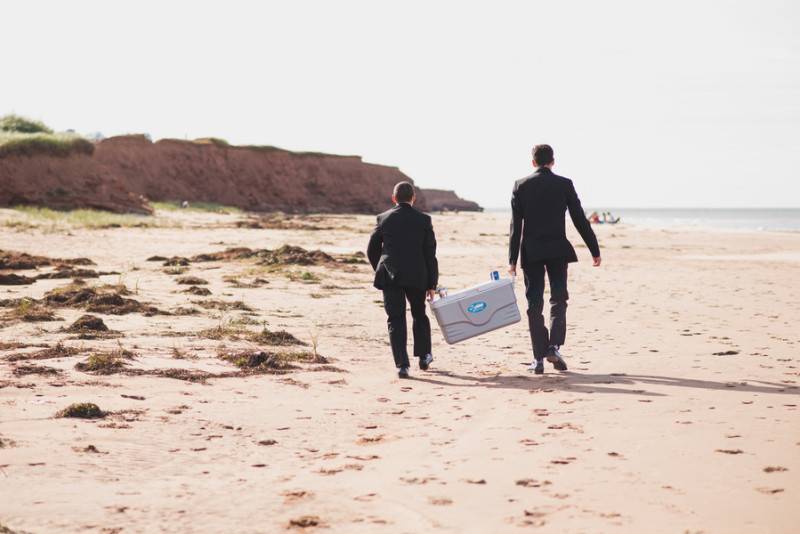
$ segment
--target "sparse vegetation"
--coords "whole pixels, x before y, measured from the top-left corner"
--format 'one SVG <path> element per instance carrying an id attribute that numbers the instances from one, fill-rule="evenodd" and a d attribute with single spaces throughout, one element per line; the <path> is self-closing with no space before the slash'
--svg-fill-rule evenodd
<path id="1" fill-rule="evenodd" d="M 65 330 L 71 333 L 82 333 L 86 331 L 99 332 L 105 332 L 109 330 L 102 319 L 98 317 L 90 315 L 83 315 Z"/>
<path id="2" fill-rule="evenodd" d="M 181 292 L 198 296 L 208 296 L 212 294 L 210 290 L 204 287 L 191 286 Z"/>
<path id="3" fill-rule="evenodd" d="M 35 269 L 39 267 L 54 266 L 58 269 L 63 269 L 69 266 L 81 266 L 96 265 L 89 258 L 71 258 L 67 259 L 59 258 L 51 258 L 43 256 L 38 256 L 20 252 L 5 250 L 0 250 L 0 269 L 11 270 L 24 270 Z"/>
<path id="4" fill-rule="evenodd" d="M 219 354 L 220 358 L 233 364 L 241 370 L 250 373 L 283 374 L 300 368 L 295 364 L 296 360 L 293 353 L 283 352 L 279 353 L 275 353 L 260 351 L 241 351 L 239 352 L 224 352 Z"/>
<path id="5" fill-rule="evenodd" d="M 296 282 L 298 281 L 303 283 L 310 284 L 316 284 L 322 281 L 320 277 L 314 273 L 307 271 L 302 271 L 298 272 L 294 271 L 287 272 L 287 276 L 291 281 Z"/>
<path id="6" fill-rule="evenodd" d="M 177 283 L 183 285 L 193 285 L 191 286 L 207 285 L 208 281 L 195 276 L 184 276 L 186 277 L 181 277 L 176 280 Z"/>
<path id="7" fill-rule="evenodd" d="M 231 302 L 212 299 L 192 301 L 193 304 L 196 304 L 206 309 L 215 309 L 223 311 L 234 310 L 232 309 L 251 312 L 254 311 L 251 307 L 245 304 L 243 300 L 235 301 Z"/>
<path id="8" fill-rule="evenodd" d="M 295 337 L 295 336 L 285 330 L 271 331 L 265 326 L 260 332 L 251 332 L 247 337 L 248 340 L 256 343 L 275 346 L 304 345 L 306 344 Z"/>
<path id="9" fill-rule="evenodd" d="M 221 315 L 217 326 L 207 329 L 199 331 L 197 335 L 204 338 L 216 340 L 226 339 L 231 339 L 236 340 L 250 332 L 245 327 L 229 319 L 226 319 L 224 315 Z"/>
<path id="10" fill-rule="evenodd" d="M 7 361 L 36 360 L 50 359 L 74 356 L 75 355 L 81 352 L 78 348 L 64 346 L 62 343 L 59 343 L 52 347 L 44 348 L 38 351 L 27 353 L 18 353 L 10 355 L 6 358 Z"/>
<path id="11" fill-rule="evenodd" d="M 74 403 L 56 413 L 54 417 L 61 418 L 79 418 L 92 419 L 105 417 L 108 414 L 102 410 L 94 403 Z"/>
<path id="12" fill-rule="evenodd" d="M 150 204 L 153 209 L 163 211 L 178 211 L 201 212 L 227 214 L 239 214 L 244 211 L 239 208 L 211 202 L 197 202 L 191 201 L 187 202 L 187 206 L 183 208 L 183 202 L 179 201 L 163 201 L 159 202 L 151 202 Z"/>
<path id="13" fill-rule="evenodd" d="M 43 306 L 33 299 L 27 298 L 20 298 L 4 316 L 3 318 L 10 321 L 37 322 L 54 321 L 59 320 L 52 311 Z"/>
<path id="14" fill-rule="evenodd" d="M 142 313 L 146 315 L 155 315 L 160 313 L 158 309 L 141 303 L 133 299 L 125 297 L 131 293 L 123 284 L 112 285 L 108 284 L 96 286 L 88 286 L 82 281 L 74 281 L 69 285 L 53 289 L 45 294 L 44 303 L 51 305 L 85 309 L 89 312 L 119 315 L 131 313 Z"/>
<path id="15" fill-rule="evenodd" d="M 13 375 L 19 377 L 32 374 L 48 376 L 63 374 L 61 370 L 52 367 L 30 364 L 17 365 L 13 370 Z"/>
<path id="16" fill-rule="evenodd" d="M 26 219 L 19 223 L 37 227 L 45 225 L 47 230 L 56 231 L 62 228 L 75 227 L 90 229 L 129 228 L 146 228 L 167 226 L 163 221 L 151 216 L 132 214 L 122 214 L 90 209 L 81 209 L 65 211 L 54 210 L 49 208 L 32 206 L 14 206 L 13 209 Z M 0 145 L 0 157 L 2 157 L 2 146 Z M 0 143 L 2 142 L 0 134 Z"/>
<path id="17" fill-rule="evenodd" d="M 136 355 L 130 351 L 123 349 L 120 345 L 119 349 L 108 352 L 100 352 L 92 354 L 84 362 L 80 362 L 75 365 L 75 369 L 79 371 L 84 372 L 103 375 L 114 374 L 121 372 L 128 366 L 127 360 L 133 359 Z"/>

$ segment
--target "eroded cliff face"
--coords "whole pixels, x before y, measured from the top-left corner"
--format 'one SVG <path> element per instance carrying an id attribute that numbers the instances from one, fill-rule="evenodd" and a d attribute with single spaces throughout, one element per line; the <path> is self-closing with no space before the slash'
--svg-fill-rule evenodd
<path id="1" fill-rule="evenodd" d="M 0 157 L 0 205 L 39 204 L 61 209 L 91 207 L 121 212 L 149 212 L 147 200 L 211 202 L 257 211 L 376 213 L 391 206 L 390 196 L 394 183 L 405 180 L 414 182 L 397 168 L 363 162 L 360 157 L 293 152 L 271 147 L 242 147 L 168 139 L 153 143 L 142 134 L 108 138 L 96 144 L 93 155 L 75 154 L 64 157 L 41 155 Z M 422 210 L 434 209 L 427 202 L 429 191 L 421 190 L 417 205 Z M 447 198 L 464 202 L 452 193 Z M 441 198 L 442 192 L 433 190 L 434 197 Z"/>
<path id="2" fill-rule="evenodd" d="M 12 156 L 0 158 L 0 206 L 29 205 L 45 206 L 57 209 L 70 209 L 91 208 L 126 213 L 148 214 L 152 212 L 145 199 L 132 192 L 118 175 L 98 162 L 91 154 L 72 154 L 64 157 L 44 154 L 29 156 Z"/>
<path id="3" fill-rule="evenodd" d="M 255 211 L 318 212 L 345 212 L 366 213 L 380 211 L 389 207 L 392 187 L 399 181 L 412 179 L 393 167 L 364 163 L 360 157 L 299 153 L 269 147 L 239 147 L 174 140 L 163 140 L 153 143 L 142 136 L 126 136 L 107 139 L 97 144 L 94 158 L 123 179 L 130 191 L 154 200 L 180 200 L 214 202 Z"/>

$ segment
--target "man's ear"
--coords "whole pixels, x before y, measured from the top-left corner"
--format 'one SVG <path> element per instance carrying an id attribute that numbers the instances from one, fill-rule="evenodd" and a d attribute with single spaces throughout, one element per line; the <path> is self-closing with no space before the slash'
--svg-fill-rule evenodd
<path id="1" fill-rule="evenodd" d="M 411 199 L 409 203 L 409 204 L 413 206 L 416 200 L 416 194 L 414 194 Z"/>
<path id="2" fill-rule="evenodd" d="M 398 203 L 396 199 L 396 197 L 393 193 L 391 198 L 393 203 L 396 204 Z"/>
<path id="3" fill-rule="evenodd" d="M 532 160 L 532 164 L 534 168 L 537 168 L 538 166 L 535 160 Z"/>

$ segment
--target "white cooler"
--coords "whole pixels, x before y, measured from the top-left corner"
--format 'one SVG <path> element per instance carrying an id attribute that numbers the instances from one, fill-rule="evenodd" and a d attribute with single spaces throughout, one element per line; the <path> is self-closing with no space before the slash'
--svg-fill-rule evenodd
<path id="1" fill-rule="evenodd" d="M 502 279 L 486 282 L 436 300 L 431 303 L 432 310 L 448 344 L 453 344 L 503 327 L 521 321 L 520 313 L 518 308 L 512 279 Z"/>

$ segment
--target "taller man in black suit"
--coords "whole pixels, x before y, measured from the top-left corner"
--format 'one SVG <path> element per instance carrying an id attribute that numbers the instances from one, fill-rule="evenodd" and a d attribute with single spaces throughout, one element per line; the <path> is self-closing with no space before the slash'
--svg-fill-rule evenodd
<path id="1" fill-rule="evenodd" d="M 407 349 L 406 299 L 410 305 L 413 321 L 414 355 L 419 358 L 419 367 L 426 371 L 432 361 L 430 323 L 425 311 L 425 297 L 432 301 L 438 281 L 438 263 L 436 257 L 436 241 L 430 217 L 414 208 L 415 194 L 413 185 L 408 182 L 401 182 L 395 185 L 392 197 L 395 207 L 379 215 L 376 226 L 370 238 L 367 254 L 375 273 L 374 286 L 383 291 L 384 307 L 388 317 L 388 327 L 393 355 L 400 378 L 408 378 L 409 364 Z"/>
<path id="2" fill-rule="evenodd" d="M 567 265 L 577 261 L 576 253 L 565 234 L 565 213 L 568 209 L 572 221 L 592 255 L 595 268 L 601 264 L 600 250 L 595 234 L 586 218 L 572 181 L 553 173 L 554 158 L 553 149 L 548 145 L 536 145 L 532 150 L 535 172 L 515 183 L 511 199 L 512 216 L 509 251 L 509 273 L 514 277 L 520 250 L 528 305 L 527 312 L 534 356 L 530 369 L 539 375 L 544 372 L 543 359 L 547 358 L 558 371 L 566 371 L 567 367 L 559 351 L 565 340 L 566 331 L 567 287 Z M 550 330 L 544 325 L 543 308 L 544 276 L 547 271 L 550 287 Z"/>

